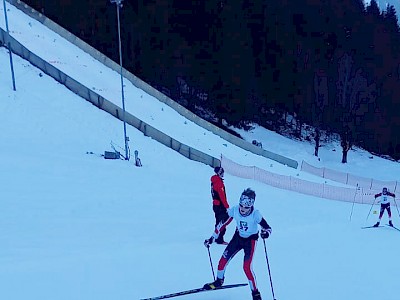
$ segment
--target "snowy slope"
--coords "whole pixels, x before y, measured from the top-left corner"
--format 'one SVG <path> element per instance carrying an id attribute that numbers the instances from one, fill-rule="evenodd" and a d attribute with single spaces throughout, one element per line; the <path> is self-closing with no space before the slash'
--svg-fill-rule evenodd
<path id="1" fill-rule="evenodd" d="M 138 149 L 144 166 L 141 169 L 133 166 L 133 162 L 105 160 L 95 155 L 88 155 L 89 150 L 98 154 L 110 149 L 110 140 L 120 144 L 123 141 L 122 123 L 78 97 L 19 57 L 14 57 L 18 91 L 13 93 L 10 79 L 7 50 L 0 48 L 0 299 L 139 299 L 200 286 L 213 279 L 207 252 L 202 243 L 211 234 L 213 225 L 208 178 L 213 174 L 210 167 L 189 160 L 144 136 L 129 126 L 128 131 L 134 148 Z M 366 229 L 359 228 L 367 224 L 375 223 L 379 207 L 374 205 L 367 221 L 370 206 L 341 203 L 275 189 L 254 181 L 240 179 L 227 175 L 225 181 L 229 203 L 235 205 L 242 190 L 251 185 L 257 193 L 256 205 L 274 229 L 271 238 L 266 241 L 276 299 L 399 299 L 395 290 L 400 262 L 396 259 L 396 250 L 400 245 L 400 233 L 390 228 Z M 371 169 L 360 152 L 353 151 L 350 158 L 354 172 L 361 172 L 364 176 L 386 175 L 391 178 L 398 176 L 398 163 L 382 160 Z M 253 265 L 263 299 L 272 299 L 264 251 L 260 242 Z M 217 299 L 242 300 L 251 299 L 248 287 L 188 296 L 180 299 Z M 242 270 L 242 252 L 231 262 L 226 273 L 226 283 L 247 282 Z M 285 151 L 295 157 L 305 145 L 268 133 L 268 142 L 275 145 L 287 144 Z M 323 161 L 329 161 L 332 166 L 342 167 L 335 151 L 323 151 L 332 147 L 328 145 L 322 149 Z M 164 114 L 168 122 L 162 123 L 162 128 L 174 134 L 174 115 Z M 224 248 L 214 244 L 210 250 L 215 267 Z M 205 133 L 194 130 L 182 136 L 194 144 Z M 207 145 L 210 149 L 218 149 L 220 142 L 208 138 Z M 400 225 L 398 208 L 393 206 L 393 222 Z M 17 24 L 26 22 L 25 17 L 10 14 Z M 251 156 L 237 150 L 228 153 L 239 157 Z M 168 111 L 154 100 L 154 111 Z M 229 226 L 227 236 L 233 233 L 233 225 Z M 70 53 L 60 44 L 60 52 Z M 304 157 L 310 154 L 304 149 Z"/>

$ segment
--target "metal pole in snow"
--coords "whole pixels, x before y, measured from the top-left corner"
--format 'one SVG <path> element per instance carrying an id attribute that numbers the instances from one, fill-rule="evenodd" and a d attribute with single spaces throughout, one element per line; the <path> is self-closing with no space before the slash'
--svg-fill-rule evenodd
<path id="1" fill-rule="evenodd" d="M 4 13 L 6 26 L 7 38 L 8 40 L 7 45 L 9 52 L 10 61 L 10 65 L 12 76 L 13 90 L 16 91 L 15 79 L 14 72 L 12 54 L 9 39 L 9 32 L 8 21 L 6 4 L 5 0 L 3 0 Z"/>
<path id="2" fill-rule="evenodd" d="M 122 58 L 122 48 L 121 41 L 120 20 L 120 9 L 122 6 L 122 1 L 124 0 L 110 0 L 111 3 L 115 3 L 116 4 L 117 14 L 118 30 L 119 48 L 120 70 L 121 88 L 122 99 L 123 117 L 122 115 L 124 130 L 125 154 L 125 160 L 129 160 L 129 147 L 128 145 L 129 137 L 127 137 L 126 130 L 125 109 L 124 87 L 123 80 L 123 76 L 122 71 L 123 73 Z"/>

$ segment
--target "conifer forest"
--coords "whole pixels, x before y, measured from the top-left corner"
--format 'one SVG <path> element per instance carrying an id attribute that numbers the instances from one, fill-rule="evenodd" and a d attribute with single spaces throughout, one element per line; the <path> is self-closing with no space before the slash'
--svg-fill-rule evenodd
<path id="1" fill-rule="evenodd" d="M 300 137 L 302 125 L 307 124 L 315 130 L 312 139 L 318 140 L 322 131 L 339 134 L 344 152 L 355 145 L 377 154 L 389 156 L 396 160 L 400 158 L 400 29 L 395 6 L 379 7 L 376 1 L 372 0 L 366 5 L 363 0 L 282 0 L 278 1 L 252 0 L 190 0 L 124 0 L 120 12 L 123 65 L 126 69 L 198 115 L 222 127 L 227 124 L 245 128 L 251 121 L 281 134 L 288 126 L 288 116 L 295 120 L 296 125 L 292 132 L 293 137 Z M 28 4 L 100 51 L 118 63 L 119 55 L 116 5 L 107 0 L 62 0 L 56 1 L 34 0 L 23 0 Z"/>

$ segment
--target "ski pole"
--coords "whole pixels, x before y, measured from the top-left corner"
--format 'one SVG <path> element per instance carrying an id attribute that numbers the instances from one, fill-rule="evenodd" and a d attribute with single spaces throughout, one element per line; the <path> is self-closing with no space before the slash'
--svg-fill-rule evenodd
<path id="1" fill-rule="evenodd" d="M 357 191 L 359 188 L 357 183 L 357 188 L 355 192 L 352 206 L 350 217 L 350 221 L 351 221 L 354 208 L 355 201 L 357 193 Z"/>
<path id="2" fill-rule="evenodd" d="M 213 266 L 210 252 L 209 245 L 207 247 L 209 259 L 210 260 L 210 264 L 213 276 L 214 282 L 215 280 L 215 275 Z"/>
<path id="3" fill-rule="evenodd" d="M 374 198 L 374 200 L 372 204 L 366 219 L 367 220 L 369 216 L 373 206 L 375 203 L 376 198 Z"/>
<path id="4" fill-rule="evenodd" d="M 273 300 L 276 300 L 274 293 L 274 291 L 273 287 L 271 274 L 270 269 L 268 257 L 267 252 L 266 246 L 265 239 L 263 239 L 264 248 L 266 257 L 266 259 L 268 270 L 270 281 L 271 289 L 273 297 Z"/>
<path id="5" fill-rule="evenodd" d="M 398 212 L 399 218 L 400 216 L 400 214 L 396 200 L 395 196 L 394 199 L 394 200 L 396 208 Z"/>

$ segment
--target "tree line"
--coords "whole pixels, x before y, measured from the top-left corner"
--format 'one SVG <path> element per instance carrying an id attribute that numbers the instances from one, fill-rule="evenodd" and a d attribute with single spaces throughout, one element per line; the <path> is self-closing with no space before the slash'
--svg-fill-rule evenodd
<path id="1" fill-rule="evenodd" d="M 318 151 L 321 130 L 340 134 L 343 151 L 342 163 L 347 161 L 347 152 L 354 144 L 374 153 L 400 160 L 400 30 L 395 8 L 390 5 L 380 10 L 375 0 L 365 6 L 363 0 L 312 0 L 280 1 L 220 0 L 216 1 L 200 0 L 185 1 L 173 0 L 125 0 L 120 11 L 123 61 L 125 68 L 202 117 L 221 126 L 227 124 L 246 128 L 250 121 L 281 133 L 287 126 L 287 116 L 294 116 L 297 126 L 292 135 L 300 137 L 302 124 L 307 124 L 315 128 L 316 156 Z M 118 37 L 115 5 L 105 0 L 61 0 L 57 1 L 25 0 L 25 2 L 82 39 L 115 61 L 119 62 Z"/>

